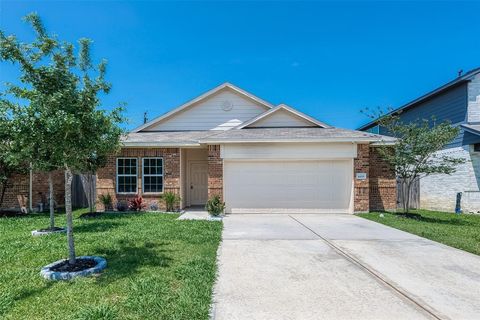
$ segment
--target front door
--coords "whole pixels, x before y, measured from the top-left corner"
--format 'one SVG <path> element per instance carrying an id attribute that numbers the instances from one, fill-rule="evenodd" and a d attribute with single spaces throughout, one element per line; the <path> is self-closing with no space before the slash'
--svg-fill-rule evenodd
<path id="1" fill-rule="evenodd" d="M 207 189 L 208 181 L 208 163 L 205 161 L 190 161 L 189 164 L 189 176 L 190 176 L 188 189 L 189 187 L 189 199 L 190 205 L 203 205 L 207 202 L 208 196 L 208 187 Z"/>

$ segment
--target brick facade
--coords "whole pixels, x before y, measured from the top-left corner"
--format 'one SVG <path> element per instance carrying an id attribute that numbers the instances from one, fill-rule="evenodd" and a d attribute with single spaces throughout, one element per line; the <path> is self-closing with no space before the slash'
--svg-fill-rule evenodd
<path id="1" fill-rule="evenodd" d="M 377 147 L 370 147 L 370 168 L 369 172 L 370 176 L 369 182 L 370 186 L 369 191 L 369 197 L 370 211 L 379 210 L 381 211 L 386 210 L 395 210 L 397 206 L 397 188 L 395 172 L 390 166 L 390 165 L 383 160 L 380 155 Z"/>
<path id="2" fill-rule="evenodd" d="M 394 210 L 396 206 L 396 181 L 394 173 L 380 156 L 376 148 L 365 144 L 359 144 L 357 150 L 357 156 L 354 160 L 354 176 L 358 173 L 367 173 L 366 179 L 362 180 L 354 178 L 354 212 L 367 212 L 371 210 Z M 116 194 L 116 158 L 121 157 L 133 157 L 138 159 L 138 192 L 146 201 L 147 205 L 157 203 L 160 209 L 164 209 L 164 203 L 160 199 L 160 194 L 142 194 L 142 165 L 141 158 L 146 157 L 164 157 L 164 191 L 180 192 L 181 181 L 180 176 L 180 148 L 123 148 L 119 154 L 109 157 L 106 167 L 97 172 L 97 195 L 109 193 L 114 201 L 132 199 L 136 194 Z M 218 193 L 223 199 L 223 161 L 220 155 L 220 145 L 209 145 L 208 150 L 208 198 Z"/>
<path id="3" fill-rule="evenodd" d="M 124 148 L 117 154 L 108 157 L 107 166 L 101 169 L 97 172 L 97 197 L 102 194 L 111 194 L 114 206 L 118 200 L 126 200 L 134 198 L 136 194 L 116 194 L 116 159 L 119 157 L 128 157 L 137 158 L 138 167 L 137 178 L 137 184 L 138 190 L 137 194 L 143 197 L 147 205 L 147 209 L 152 204 L 157 204 L 160 209 L 165 209 L 165 204 L 160 199 L 160 193 L 148 194 L 143 194 L 142 189 L 142 157 L 163 157 L 163 180 L 164 192 L 172 191 L 180 195 L 180 187 L 181 183 L 180 176 L 180 148 Z M 103 209 L 102 204 L 98 203 L 96 208 Z"/>
<path id="4" fill-rule="evenodd" d="M 28 174 L 20 174 L 16 175 L 11 179 L 8 187 L 7 188 L 2 206 L 4 208 L 18 208 L 19 206 L 17 196 L 22 195 L 26 197 L 27 201 L 29 200 L 29 179 L 30 175 Z M 48 174 L 40 172 L 33 173 L 32 194 L 32 206 L 33 208 L 37 207 L 38 203 L 43 201 L 45 204 L 48 197 Z M 52 176 L 54 188 L 54 198 L 58 206 L 63 206 L 64 204 L 65 191 L 64 182 L 64 174 L 62 170 L 52 172 Z"/>
<path id="5" fill-rule="evenodd" d="M 354 161 L 354 212 L 365 212 L 379 210 L 395 210 L 397 206 L 396 179 L 394 171 L 381 157 L 376 147 L 365 144 L 359 144 L 357 147 L 357 157 Z M 363 180 L 356 179 L 356 173 L 367 173 L 367 178 Z"/>
<path id="6" fill-rule="evenodd" d="M 208 148 L 208 198 L 210 198 L 216 194 L 220 195 L 223 200 L 223 161 L 220 156 L 220 145 L 209 145 Z"/>
<path id="7" fill-rule="evenodd" d="M 369 172 L 370 166 L 370 149 L 368 144 L 358 144 L 357 147 L 357 156 L 354 160 L 354 212 L 368 212 L 370 208 L 370 202 L 369 198 L 370 190 L 369 186 L 370 176 Z M 356 173 L 366 173 L 367 175 L 365 180 L 356 179 Z"/>

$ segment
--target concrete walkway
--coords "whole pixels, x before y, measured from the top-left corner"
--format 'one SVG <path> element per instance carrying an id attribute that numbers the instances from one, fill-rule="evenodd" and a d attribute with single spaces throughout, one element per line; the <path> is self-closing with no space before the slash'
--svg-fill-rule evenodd
<path id="1" fill-rule="evenodd" d="M 219 275 L 215 288 L 213 312 L 214 319 L 430 319 L 478 319 L 480 312 L 480 257 L 351 215 L 306 214 L 302 215 L 252 215 L 231 215 L 224 218 L 223 242 L 219 250 Z"/>

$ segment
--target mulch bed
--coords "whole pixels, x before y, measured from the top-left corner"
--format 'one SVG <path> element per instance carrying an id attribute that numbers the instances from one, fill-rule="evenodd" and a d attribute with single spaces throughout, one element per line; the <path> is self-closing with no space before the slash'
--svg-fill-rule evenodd
<path id="1" fill-rule="evenodd" d="M 19 211 L 7 210 L 0 210 L 0 217 L 16 217 L 25 216 L 28 215 Z"/>
<path id="2" fill-rule="evenodd" d="M 85 270 L 96 266 L 97 264 L 96 260 L 90 259 L 76 259 L 76 263 L 73 265 L 69 264 L 68 260 L 65 261 L 51 268 L 51 271 L 58 272 L 76 272 Z"/>

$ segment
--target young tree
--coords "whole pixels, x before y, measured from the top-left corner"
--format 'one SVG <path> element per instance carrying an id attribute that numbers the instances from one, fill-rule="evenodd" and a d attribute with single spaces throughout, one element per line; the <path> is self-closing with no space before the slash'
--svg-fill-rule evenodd
<path id="1" fill-rule="evenodd" d="M 62 167 L 62 157 L 56 151 L 56 146 L 59 142 L 55 134 L 56 129 L 55 125 L 51 120 L 52 115 L 59 106 L 58 92 L 62 89 L 61 82 L 63 78 L 59 78 L 58 63 L 49 64 L 44 62 L 54 53 L 59 44 L 56 39 L 47 37 L 45 30 L 38 17 L 34 14 L 26 15 L 25 20 L 31 23 L 37 35 L 37 39 L 33 42 L 28 44 L 18 42 L 14 36 L 7 37 L 0 30 L 0 60 L 8 61 L 19 64 L 21 68 L 20 84 L 7 84 L 6 96 L 10 95 L 14 99 L 3 101 L 9 107 L 12 118 L 12 147 L 17 157 L 30 164 L 31 170 L 46 172 L 48 176 L 49 194 L 50 229 L 55 229 L 54 202 L 54 190 L 52 172 Z M 29 105 L 23 106 L 18 102 L 26 99 Z"/>
<path id="2" fill-rule="evenodd" d="M 71 43 L 62 42 L 47 34 L 39 17 L 35 14 L 31 14 L 25 19 L 31 23 L 36 33 L 36 40 L 30 44 L 22 44 L 13 36 L 6 36 L 0 32 L 1 58 L 20 65 L 22 74 L 21 81 L 26 85 L 27 89 L 15 87 L 10 88 L 16 95 L 28 100 L 30 104 L 21 108 L 20 115 L 42 119 L 42 125 L 48 128 L 48 142 L 55 141 L 54 148 L 48 150 L 53 161 L 65 171 L 65 207 L 67 218 L 67 234 L 69 253 L 69 264 L 75 264 L 76 258 L 73 233 L 73 223 L 71 193 L 71 187 L 74 172 L 83 172 L 88 168 L 90 160 L 115 152 L 120 144 L 120 138 L 123 132 L 118 126 L 123 120 L 121 115 L 122 107 L 115 108 L 110 112 L 98 109 L 100 105 L 99 93 L 109 93 L 110 85 L 105 81 L 106 63 L 104 59 L 96 68 L 91 64 L 90 49 L 91 40 L 79 39 L 78 57 L 74 56 L 75 48 Z M 45 97 L 41 102 L 37 102 L 38 96 Z"/>
<path id="3" fill-rule="evenodd" d="M 435 118 L 419 120 L 419 121 L 407 123 L 402 122 L 398 114 L 393 114 L 385 115 L 381 113 L 378 115 L 368 115 L 374 119 L 378 119 L 378 124 L 386 130 L 388 134 L 397 138 L 397 142 L 393 145 L 383 145 L 378 148 L 380 154 L 395 170 L 397 176 L 400 180 L 401 184 L 402 205 L 404 213 L 408 215 L 410 207 L 410 199 L 412 186 L 415 182 L 424 177 L 435 174 L 451 174 L 455 172 L 457 165 L 465 162 L 465 159 L 442 155 L 437 153 L 447 144 L 451 142 L 459 133 L 459 128 L 451 125 L 447 122 L 436 124 Z"/>

